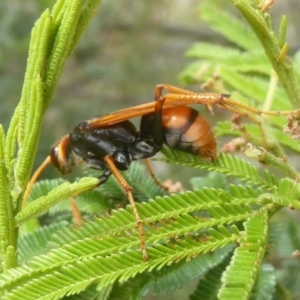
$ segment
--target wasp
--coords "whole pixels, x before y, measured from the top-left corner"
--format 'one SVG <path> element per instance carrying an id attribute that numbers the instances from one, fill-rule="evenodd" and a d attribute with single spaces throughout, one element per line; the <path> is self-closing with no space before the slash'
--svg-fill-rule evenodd
<path id="1" fill-rule="evenodd" d="M 52 148 L 49 156 L 44 163 L 35 173 L 27 187 L 25 199 L 28 195 L 32 185 L 46 164 L 52 163 L 62 174 L 70 173 L 78 164 L 85 163 L 88 167 L 103 171 L 99 178 L 99 185 L 103 184 L 113 174 L 125 191 L 132 207 L 140 237 L 140 245 L 144 260 L 148 259 L 146 248 L 144 229 L 133 199 L 132 189 L 119 172 L 128 169 L 132 161 L 150 158 L 162 149 L 164 144 L 172 148 L 209 159 L 213 161 L 217 156 L 217 146 L 214 134 L 208 121 L 199 114 L 197 110 L 186 105 L 191 104 L 203 104 L 208 106 L 217 105 L 224 106 L 231 105 L 229 95 L 209 93 L 195 93 L 169 85 L 160 84 L 155 87 L 155 101 L 117 111 L 105 116 L 84 121 L 74 128 L 71 133 L 62 137 Z M 141 117 L 139 131 L 129 119 L 136 117 Z M 169 93 L 162 95 L 165 88 Z"/>

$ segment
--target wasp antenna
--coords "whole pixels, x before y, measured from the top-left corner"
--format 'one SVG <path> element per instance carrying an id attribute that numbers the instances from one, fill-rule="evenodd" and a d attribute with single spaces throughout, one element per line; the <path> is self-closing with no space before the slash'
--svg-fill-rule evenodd
<path id="1" fill-rule="evenodd" d="M 26 205 L 28 198 L 29 195 L 35 182 L 36 182 L 38 178 L 44 169 L 50 164 L 51 164 L 51 158 L 49 155 L 45 160 L 38 168 L 34 173 L 30 180 L 24 193 L 23 201 L 22 203 L 22 207 L 24 207 Z"/>
<path id="2" fill-rule="evenodd" d="M 247 111 L 253 114 L 260 115 L 263 113 L 261 110 L 255 108 L 243 103 L 237 101 L 229 98 L 224 98 L 226 99 L 222 99 L 222 103 L 219 104 L 221 104 L 227 109 L 234 112 L 238 112 L 233 108 L 243 109 L 241 110 Z"/>

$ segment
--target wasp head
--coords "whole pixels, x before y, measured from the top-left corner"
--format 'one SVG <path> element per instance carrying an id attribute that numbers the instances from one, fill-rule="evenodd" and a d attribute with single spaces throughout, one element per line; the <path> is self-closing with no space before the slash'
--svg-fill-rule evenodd
<path id="1" fill-rule="evenodd" d="M 67 174 L 72 172 L 75 166 L 75 164 L 73 156 L 71 152 L 70 153 L 69 144 L 70 144 L 69 139 L 69 135 L 67 135 L 63 137 L 52 147 L 50 155 L 52 164 L 63 174 Z"/>

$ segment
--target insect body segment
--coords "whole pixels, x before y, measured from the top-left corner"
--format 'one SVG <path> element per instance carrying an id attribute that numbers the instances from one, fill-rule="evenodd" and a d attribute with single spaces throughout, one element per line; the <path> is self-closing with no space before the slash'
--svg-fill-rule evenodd
<path id="1" fill-rule="evenodd" d="M 63 173 L 69 173 L 78 162 L 82 161 L 92 168 L 104 171 L 104 177 L 101 177 L 101 184 L 110 176 L 109 168 L 104 161 L 104 157 L 108 155 L 112 158 L 118 170 L 127 170 L 131 162 L 135 160 L 152 157 L 162 148 L 163 144 L 182 151 L 212 159 L 216 158 L 216 142 L 212 131 L 208 122 L 200 116 L 198 112 L 190 107 L 180 106 L 166 109 L 144 115 L 141 119 L 141 127 L 139 132 L 130 121 L 124 121 L 112 125 L 95 128 L 88 130 L 84 129 L 86 123 L 78 125 L 68 136 L 63 137 L 59 143 L 54 146 L 51 152 L 51 159 L 53 164 Z"/>
<path id="2" fill-rule="evenodd" d="M 163 142 L 170 147 L 192 154 L 201 156 L 212 160 L 216 158 L 216 143 L 214 135 L 209 124 L 195 109 L 184 106 L 180 106 L 178 107 L 170 108 L 162 110 L 161 129 Z M 141 122 L 141 136 L 144 137 L 153 135 L 151 123 L 153 123 L 154 114 L 149 114 L 142 117 Z"/>

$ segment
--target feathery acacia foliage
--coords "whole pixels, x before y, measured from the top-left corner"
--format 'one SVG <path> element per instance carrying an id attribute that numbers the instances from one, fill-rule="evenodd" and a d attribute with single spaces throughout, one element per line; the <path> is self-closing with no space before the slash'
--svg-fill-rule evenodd
<path id="1" fill-rule="evenodd" d="M 47 10 L 36 23 L 33 30 L 22 96 L 7 133 L 0 127 L 0 174 L 0 295 L 1 299 L 138 299 L 151 291 L 156 294 L 180 288 L 196 278 L 200 281 L 189 299 L 270 299 L 299 293 L 299 263 L 296 259 L 300 244 L 299 235 L 300 229 L 292 214 L 282 208 L 300 210 L 299 174 L 290 160 L 281 158 L 286 148 L 295 155 L 300 153 L 299 143 L 281 130 L 283 120 L 282 116 L 261 117 L 238 111 L 240 116 L 233 129 L 228 121 L 221 121 L 214 128 L 218 136 L 234 136 L 243 139 L 244 156 L 223 152 L 214 162 L 167 148 L 163 148 L 164 161 L 210 172 L 208 176 L 193 179 L 192 183 L 197 189 L 176 194 L 169 194 L 158 186 L 139 163 L 133 163 L 129 171 L 123 173 L 124 177 L 133 188 L 133 193 L 146 234 L 146 242 L 149 261 L 143 261 L 135 219 L 130 206 L 124 206 L 126 195 L 115 179 L 111 177 L 105 185 L 76 197 L 77 206 L 86 220 L 80 227 L 71 224 L 69 198 L 97 186 L 94 172 L 87 170 L 87 177 L 72 183 L 55 180 L 40 181 L 33 187 L 27 207 L 21 208 L 22 198 L 31 170 L 37 146 L 42 117 L 50 101 L 64 64 L 79 40 L 100 1 L 62 1 L 58 0 L 52 11 Z M 215 30 L 237 45 L 239 49 L 199 42 L 186 53 L 195 60 L 181 75 L 185 82 L 202 82 L 204 87 L 228 95 L 244 103 L 251 101 L 265 110 L 285 111 L 299 108 L 299 75 L 285 56 L 287 45 L 285 41 L 286 20 L 283 18 L 278 38 L 271 30 L 269 14 L 262 12 L 256 1 L 232 1 L 251 27 L 213 5 L 211 1 L 201 1 L 201 17 Z M 277 273 L 276 259 L 281 260 L 285 269 Z M 232 141 L 227 148 L 231 152 L 238 147 Z M 290 127 L 296 123 L 295 115 L 290 114 Z M 254 161 L 264 163 L 264 171 L 259 166 Z M 38 216 L 42 216 L 44 226 L 40 225 Z M 287 221 L 282 220 L 287 213 L 291 216 Z M 248 118 L 250 122 L 243 124 L 241 120 Z M 277 223 L 271 220 L 276 212 Z M 247 155 L 252 161 L 246 160 Z"/>

